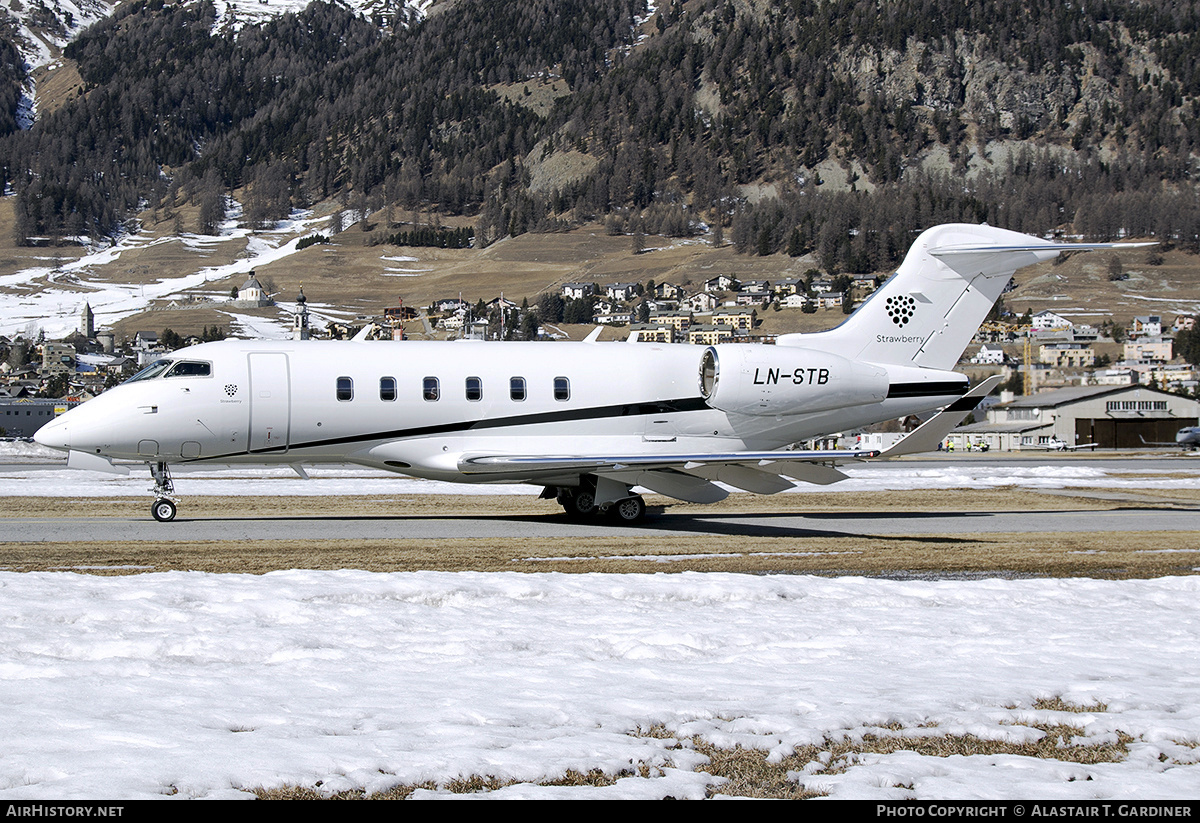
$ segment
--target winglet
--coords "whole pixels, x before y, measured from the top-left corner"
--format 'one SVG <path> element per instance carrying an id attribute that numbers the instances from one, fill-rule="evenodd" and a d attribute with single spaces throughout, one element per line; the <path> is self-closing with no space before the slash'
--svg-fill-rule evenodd
<path id="1" fill-rule="evenodd" d="M 991 392 L 1004 378 L 1000 375 L 995 375 L 984 380 L 923 424 L 887 449 L 880 453 L 880 458 L 889 458 L 904 455 L 936 450 L 939 443 L 977 406 L 981 399 Z"/>
<path id="2" fill-rule="evenodd" d="M 603 330 L 603 326 L 597 326 L 584 338 L 583 342 L 589 343 L 593 343 L 597 342 L 599 337 Z"/>

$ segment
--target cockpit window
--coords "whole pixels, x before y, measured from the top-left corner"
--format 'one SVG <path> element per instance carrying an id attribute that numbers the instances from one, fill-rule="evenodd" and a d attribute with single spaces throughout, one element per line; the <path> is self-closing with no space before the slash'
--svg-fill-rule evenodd
<path id="1" fill-rule="evenodd" d="M 211 363 L 200 361 L 178 361 L 166 374 L 166 378 L 185 377 L 207 377 L 211 376 Z"/>
<path id="2" fill-rule="evenodd" d="M 125 383 L 129 383 L 147 380 L 155 378 L 159 376 L 169 368 L 172 364 L 171 360 L 162 359 L 153 362 L 125 381 Z"/>

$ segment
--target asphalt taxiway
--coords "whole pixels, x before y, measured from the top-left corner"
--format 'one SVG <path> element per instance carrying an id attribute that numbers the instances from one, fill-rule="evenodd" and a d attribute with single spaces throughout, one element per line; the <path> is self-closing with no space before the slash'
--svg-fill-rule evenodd
<path id="1" fill-rule="evenodd" d="M 525 538 L 567 542 L 574 538 L 603 536 L 694 535 L 760 537 L 799 537 L 894 536 L 1007 533 L 1018 534 L 1056 533 L 1189 532 L 1200 534 L 1200 503 L 1160 498 L 1153 490 L 1105 490 L 1102 479 L 1092 488 L 1041 492 L 1106 501 L 1103 511 L 1089 506 L 1072 507 L 1069 500 L 1045 510 L 977 511 L 909 511 L 894 506 L 882 511 L 809 511 L 804 501 L 785 493 L 753 512 L 733 512 L 705 507 L 652 507 L 644 524 L 623 526 L 605 518 L 573 523 L 554 507 L 485 514 L 465 512 L 407 514 L 402 506 L 383 501 L 367 515 L 360 506 L 353 515 L 305 514 L 300 499 L 284 513 L 250 517 L 231 510 L 230 516 L 190 515 L 186 495 L 174 522 L 160 523 L 150 519 L 148 504 L 110 516 L 74 516 L 0 517 L 0 543 L 52 543 L 76 541 L 171 542 L 341 539 L 386 540 L 401 534 L 408 539 Z M 1031 456 L 975 455 L 945 456 L 938 463 L 999 469 L 1014 466 L 1083 464 L 1103 471 L 1160 473 L 1166 470 L 1200 476 L 1200 461 L 1139 457 L 1040 454 Z M 932 466 L 931 460 L 892 461 L 887 467 L 903 474 Z M 25 465 L 22 469 L 33 472 L 62 466 Z"/>
<path id="2" fill-rule="evenodd" d="M 334 539 L 387 540 L 402 534 L 408 539 L 500 539 L 523 538 L 569 541 L 574 538 L 606 536 L 639 536 L 652 532 L 684 536 L 698 534 L 755 537 L 791 537 L 908 536 L 938 534 L 1144 532 L 1200 532 L 1200 510 L 1140 507 L 1111 510 L 972 512 L 938 514 L 922 512 L 870 512 L 742 514 L 651 514 L 640 526 L 619 526 L 603 518 L 575 523 L 560 515 L 532 515 L 413 517 L 405 514 L 345 517 L 191 518 L 181 515 L 172 523 L 159 523 L 148 517 L 0 518 L 0 542 L 25 543 L 88 541 L 105 542 L 201 542 Z"/>

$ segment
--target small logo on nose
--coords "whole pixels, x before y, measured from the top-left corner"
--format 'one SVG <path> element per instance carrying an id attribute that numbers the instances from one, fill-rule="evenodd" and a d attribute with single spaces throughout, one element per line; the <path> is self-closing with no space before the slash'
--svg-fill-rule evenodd
<path id="1" fill-rule="evenodd" d="M 232 397 L 237 394 L 238 389 L 237 385 L 233 384 L 227 384 L 224 386 L 224 390 L 227 396 Z"/>

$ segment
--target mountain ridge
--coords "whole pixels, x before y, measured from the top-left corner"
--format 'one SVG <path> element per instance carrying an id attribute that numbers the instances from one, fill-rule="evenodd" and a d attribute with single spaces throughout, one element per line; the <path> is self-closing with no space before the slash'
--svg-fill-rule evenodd
<path id="1" fill-rule="evenodd" d="M 745 253 L 816 253 L 829 270 L 877 271 L 898 259 L 915 227 L 954 220 L 983 221 L 1037 234 L 1058 230 L 1100 239 L 1136 233 L 1194 247 L 1200 234 L 1195 178 L 1200 130 L 1200 15 L 1195 4 L 1155 0 L 1130 6 L 1095 0 L 1038 10 L 1013 2 L 814 0 L 693 0 L 650 7 L 640 0 L 531 0 L 503 5 L 459 0 L 438 14 L 314 5 L 240 27 L 220 26 L 217 5 L 130 3 L 78 35 L 68 48 L 87 87 L 79 100 L 0 141 L 6 181 L 18 193 L 18 234 L 56 241 L 111 234 L 145 205 L 169 212 L 243 191 L 249 220 L 265 221 L 331 196 L 360 214 L 393 207 L 471 216 L 480 244 L 527 231 L 552 231 L 599 219 L 615 230 L 685 235 L 716 231 Z M 556 88 L 549 104 L 526 103 L 547 84 Z"/>

